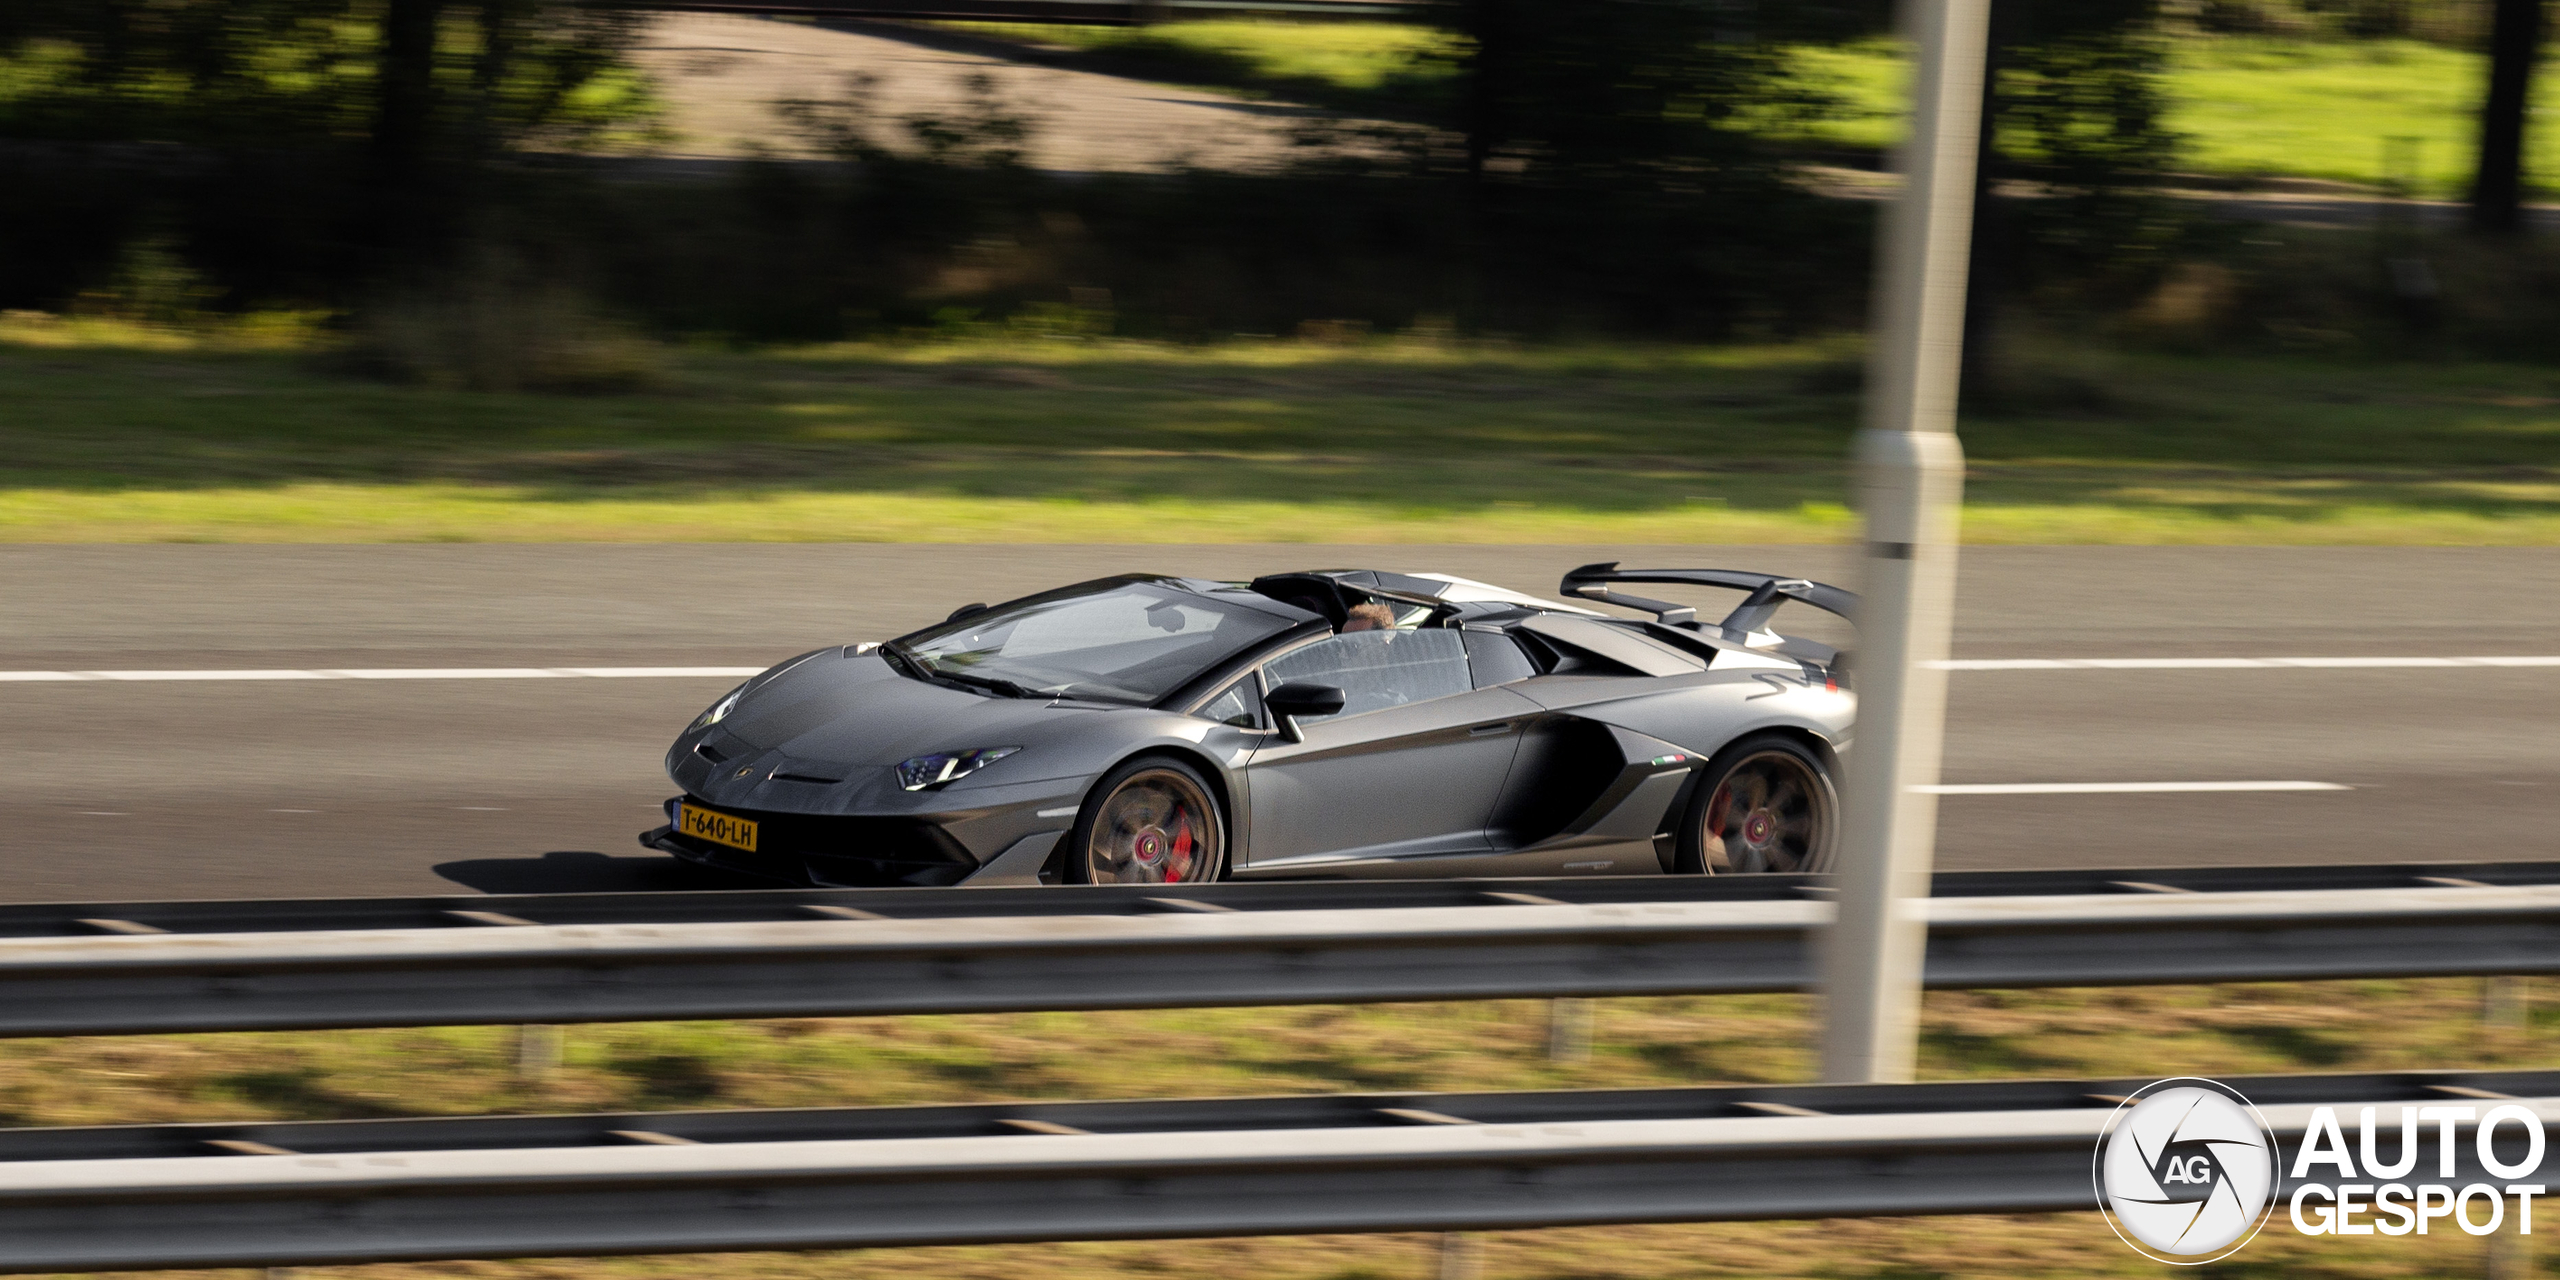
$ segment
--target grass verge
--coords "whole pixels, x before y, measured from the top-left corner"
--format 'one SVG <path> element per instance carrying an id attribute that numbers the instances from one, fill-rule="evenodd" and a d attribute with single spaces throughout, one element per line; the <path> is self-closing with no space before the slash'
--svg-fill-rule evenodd
<path id="1" fill-rule="evenodd" d="M 308 355 L 253 343 L 19 316 L 0 322 L 0 381 L 10 473 L 0 485 L 0 541 L 835 540 L 908 541 L 1828 542 L 1854 537 L 1844 463 L 1857 415 L 1856 349 L 1840 342 L 1729 348 L 1530 347 L 1398 339 L 1181 347 L 1015 334 L 753 354 L 672 350 L 649 392 L 579 397 L 481 393 L 360 382 L 316 371 Z M 1968 539 L 1975 542 L 2549 544 L 2560 540 L 2560 372 L 2525 367 L 2055 353 L 2036 365 L 2009 409 L 1968 421 Z"/>
<path id="2" fill-rule="evenodd" d="M 2315 178 L 2366 184 L 2412 179 L 2418 194 L 2459 199 L 2470 183 L 2476 154 L 2477 104 L 2486 76 L 2486 56 L 2411 40 L 2328 41 L 2266 37 L 2219 36 L 2174 38 L 2163 90 L 2170 104 L 2166 124 L 2187 139 L 2178 164 L 2191 171 L 2240 178 Z M 1897 48 L 1886 41 L 1798 51 L 1798 67 L 1840 97 L 1840 107 L 1809 125 L 1807 139 L 1869 148 L 1889 147 L 1900 137 L 1907 68 Z M 2546 130 L 2532 138 L 2530 168 L 2539 175 L 2560 172 L 2560 134 Z M 2386 172 L 2386 144 L 2392 139 L 2415 139 L 2403 173 Z M 2542 103 L 2556 101 L 2552 75 L 2539 79 Z"/>
<path id="3" fill-rule="evenodd" d="M 0 1044 L 0 1114 L 13 1124 L 872 1103 L 1288 1092 L 1605 1087 L 1801 1079 L 1811 1071 L 1809 1002 L 1797 996 L 1627 999 L 1600 1002 L 1591 1058 L 1565 1065 L 1547 1059 L 1544 1001 L 572 1027 L 564 1066 L 539 1085 L 515 1077 L 509 1030 L 492 1028 L 21 1041 Z M 2481 1026 L 2477 979 L 2025 992 L 1947 992 L 1928 995 L 1921 1055 L 1925 1079 L 2517 1067 L 2551 1062 L 2560 1010 L 2542 1010 L 2523 1028 Z M 1745 1276 L 1869 1280 L 1988 1274 L 2040 1277 L 2155 1275 L 2089 1214 L 2026 1217 L 1619 1228 L 1497 1233 L 1488 1238 L 1486 1276 L 1543 1280 Z M 1432 1238 L 1392 1235 L 606 1260 L 493 1262 L 311 1269 L 300 1276 L 404 1280 L 411 1276 L 845 1278 L 927 1275 L 993 1280 L 1215 1274 L 1238 1280 L 1425 1280 L 1437 1266 Z M 2459 1235 L 2352 1243 L 2294 1237 L 2281 1218 L 2222 1275 L 2333 1277 L 2479 1275 L 2478 1242 Z"/>

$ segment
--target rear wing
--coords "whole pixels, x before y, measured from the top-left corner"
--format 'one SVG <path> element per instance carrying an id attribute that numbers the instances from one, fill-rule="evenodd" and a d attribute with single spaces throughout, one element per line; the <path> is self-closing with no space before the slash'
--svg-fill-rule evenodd
<path id="1" fill-rule="evenodd" d="M 1712 628 L 1726 642 L 1750 648 L 1770 649 L 1827 665 L 1837 657 L 1837 650 L 1802 638 L 1777 636 L 1766 628 L 1779 606 L 1792 599 L 1834 614 L 1855 625 L 1860 602 L 1855 592 L 1808 580 L 1747 571 L 1707 569 L 1618 569 L 1616 561 L 1584 565 L 1565 574 L 1559 594 L 1653 613 L 1660 624 L 1702 632 L 1711 630 L 1697 621 L 1695 608 L 1611 591 L 1611 583 L 1695 584 L 1747 592 L 1744 601 Z"/>

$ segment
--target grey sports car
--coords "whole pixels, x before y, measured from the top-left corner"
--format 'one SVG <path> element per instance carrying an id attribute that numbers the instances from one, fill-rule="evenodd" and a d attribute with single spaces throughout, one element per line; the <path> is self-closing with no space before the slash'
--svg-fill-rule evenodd
<path id="1" fill-rule="evenodd" d="M 1837 649 L 1770 630 L 1772 614 L 1793 600 L 1854 620 L 1856 597 L 1818 582 L 1726 570 L 1619 570 L 1613 562 L 1572 570 L 1560 594 L 1649 615 L 1626 618 L 1445 575 L 1354 570 L 1281 573 L 1241 583 L 1129 574 L 956 612 L 943 624 L 889 641 L 823 649 L 791 658 L 718 699 L 674 741 L 666 768 L 682 792 L 642 843 L 696 863 L 794 883 L 828 886 L 1165 882 L 1275 878 L 1704 873 L 1824 870 L 1838 833 L 1835 776 L 1854 716 Z M 1612 591 L 1620 583 L 1690 584 L 1744 591 L 1744 602 L 1718 623 L 1700 623 L 1691 608 Z"/>

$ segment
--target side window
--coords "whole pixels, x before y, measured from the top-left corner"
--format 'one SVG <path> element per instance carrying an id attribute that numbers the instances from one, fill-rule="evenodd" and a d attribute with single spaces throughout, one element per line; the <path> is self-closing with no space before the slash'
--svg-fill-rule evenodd
<path id="1" fill-rule="evenodd" d="M 1474 687 L 1461 633 L 1442 630 L 1374 630 L 1340 634 L 1273 660 L 1263 668 L 1269 686 L 1301 681 L 1338 687 L 1345 693 L 1345 707 L 1339 717 L 1301 717 L 1302 724 L 1347 717 L 1466 692 Z"/>
<path id="2" fill-rule="evenodd" d="M 1468 631 L 1462 634 L 1475 688 L 1485 688 L 1525 679 L 1537 674 L 1537 670 L 1519 644 L 1509 636 L 1497 633 Z"/>
<path id="3" fill-rule="evenodd" d="M 1259 694 L 1252 679 L 1248 677 L 1237 682 L 1197 710 L 1194 715 L 1222 724 L 1251 729 L 1262 727 Z"/>

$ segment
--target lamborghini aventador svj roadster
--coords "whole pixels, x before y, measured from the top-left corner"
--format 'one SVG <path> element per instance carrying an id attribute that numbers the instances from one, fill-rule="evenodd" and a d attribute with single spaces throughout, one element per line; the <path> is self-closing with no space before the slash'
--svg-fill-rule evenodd
<path id="1" fill-rule="evenodd" d="M 1602 563 L 1566 575 L 1561 595 L 1650 615 L 1626 618 L 1443 575 L 1358 571 L 1289 572 L 1238 583 L 1131 574 L 1069 586 L 992 607 L 968 606 L 940 625 L 893 640 L 817 650 L 782 663 L 716 700 L 674 741 L 666 768 L 682 792 L 642 843 L 698 863 L 790 882 L 827 886 L 1175 882 L 1253 878 L 1710 873 L 1825 869 L 1840 825 L 1835 779 L 1854 715 L 1834 648 L 1770 630 L 1771 615 L 1792 600 L 1853 619 L 1856 597 L 1820 583 L 1726 570 L 1624 570 Z M 1690 608 L 1612 591 L 1626 582 L 1707 585 L 1746 593 L 1730 616 L 1703 624 Z"/>

